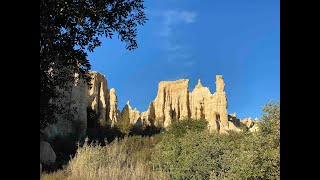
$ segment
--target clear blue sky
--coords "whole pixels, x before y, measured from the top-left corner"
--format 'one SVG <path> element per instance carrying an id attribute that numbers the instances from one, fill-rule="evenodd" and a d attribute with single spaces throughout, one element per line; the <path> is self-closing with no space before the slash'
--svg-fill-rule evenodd
<path id="1" fill-rule="evenodd" d="M 109 88 L 115 87 L 118 98 L 118 107 L 121 111 L 128 99 L 132 107 L 136 107 L 141 112 L 147 110 L 149 103 L 155 99 L 159 82 L 166 80 L 176 80 L 182 78 L 190 79 L 189 90 L 192 91 L 200 77 L 203 86 L 208 86 L 212 94 L 215 90 L 215 75 L 223 75 L 225 79 L 229 113 L 237 112 L 238 118 L 253 117 L 261 118 L 262 106 L 272 100 L 280 100 L 280 0 L 203 0 L 199 1 L 189 0 L 147 0 L 145 4 L 148 21 L 144 26 L 139 26 L 138 37 L 138 44 L 139 48 L 134 51 L 125 50 L 125 44 L 116 38 L 112 39 L 102 40 L 102 46 L 96 49 L 94 53 L 90 53 L 88 57 L 92 65 L 92 69 L 106 75 Z"/>

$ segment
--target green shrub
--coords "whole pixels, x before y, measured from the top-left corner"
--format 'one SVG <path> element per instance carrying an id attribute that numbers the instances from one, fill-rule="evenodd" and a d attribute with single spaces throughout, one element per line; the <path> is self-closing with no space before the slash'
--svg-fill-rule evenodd
<path id="1" fill-rule="evenodd" d="M 168 132 L 162 137 L 162 141 L 156 145 L 153 151 L 151 159 L 155 169 L 168 173 L 171 179 L 280 179 L 280 107 L 280 103 L 276 104 L 272 102 L 263 107 L 264 114 L 262 120 L 259 124 L 261 130 L 256 133 L 252 133 L 245 131 L 238 133 L 225 134 L 209 133 L 203 130 L 204 124 L 196 125 L 197 121 L 193 121 L 189 120 L 173 123 Z M 199 127 L 198 130 L 188 130 L 188 126 Z"/>
<path id="2" fill-rule="evenodd" d="M 208 123 L 205 119 L 201 119 L 197 120 L 190 118 L 185 118 L 187 119 L 179 120 L 173 120 L 172 123 L 168 129 L 168 133 L 170 133 L 174 134 L 174 136 L 178 138 L 184 136 L 188 130 L 191 131 L 200 132 L 206 129 L 207 129 L 207 125 Z"/>

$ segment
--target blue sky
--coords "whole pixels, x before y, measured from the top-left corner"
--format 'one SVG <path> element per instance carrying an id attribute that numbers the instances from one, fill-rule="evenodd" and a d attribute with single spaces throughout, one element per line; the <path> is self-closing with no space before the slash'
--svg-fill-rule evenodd
<path id="1" fill-rule="evenodd" d="M 262 106 L 272 100 L 280 100 L 280 0 L 203 0 L 199 1 L 189 0 L 147 0 L 145 4 L 148 21 L 144 26 L 139 26 L 138 33 L 138 49 L 131 51 L 125 50 L 125 44 L 116 38 L 102 40 L 102 46 L 97 48 L 93 53 L 89 53 L 88 57 L 94 70 L 106 75 L 109 88 L 115 88 L 118 99 L 118 107 L 121 111 L 128 99 L 132 107 L 136 107 L 141 112 L 147 110 L 149 103 L 155 99 L 159 82 L 166 80 L 176 80 L 182 78 L 190 79 L 189 90 L 192 91 L 200 77 L 203 86 L 209 87 L 212 94 L 215 90 L 215 75 L 223 75 L 226 85 L 226 91 L 228 99 L 228 113 L 236 112 L 239 118 L 252 117 L 261 117 Z"/>

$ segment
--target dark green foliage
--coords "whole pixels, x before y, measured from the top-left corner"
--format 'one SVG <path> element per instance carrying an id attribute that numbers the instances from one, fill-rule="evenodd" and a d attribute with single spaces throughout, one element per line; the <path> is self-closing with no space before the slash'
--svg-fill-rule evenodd
<path id="1" fill-rule="evenodd" d="M 168 129 L 168 133 L 170 133 L 174 134 L 175 137 L 182 137 L 188 130 L 191 131 L 200 132 L 207 128 L 207 123 L 208 123 L 205 119 L 201 119 L 197 120 L 189 118 L 185 118 L 187 119 L 179 120 L 173 120 L 172 123 Z"/>
<path id="2" fill-rule="evenodd" d="M 142 127 L 136 126 L 134 126 L 132 127 L 130 132 L 129 135 L 137 135 L 148 136 L 152 136 L 160 133 L 161 131 L 161 127 L 156 127 L 151 125 L 151 126 Z"/>
<path id="3" fill-rule="evenodd" d="M 79 143 L 78 135 L 74 134 L 70 134 L 66 136 L 62 136 L 58 135 L 48 140 L 56 155 L 56 162 L 53 166 L 45 168 L 43 168 L 49 171 L 57 170 L 55 169 L 57 168 L 61 169 L 63 166 L 67 164 L 70 158 L 70 156 L 74 156 L 75 152 L 76 154 L 77 146 L 78 141 Z"/>
<path id="4" fill-rule="evenodd" d="M 101 45 L 99 37 L 112 38 L 114 33 L 117 33 L 120 40 L 126 43 L 127 50 L 132 50 L 137 48 L 137 25 L 143 25 L 146 21 L 144 10 L 143 0 L 74 0 L 40 0 L 40 45 L 39 49 L 40 53 L 40 131 L 50 124 L 54 123 L 56 120 L 55 114 L 69 109 L 63 104 L 55 103 L 62 96 L 56 89 L 66 90 L 70 88 L 69 82 L 74 80 L 73 74 L 78 73 L 82 79 L 88 83 L 90 79 L 88 72 L 91 66 L 87 57 L 86 49 L 92 52 L 97 47 Z"/>
<path id="5" fill-rule="evenodd" d="M 132 128 L 132 124 L 130 124 L 129 111 L 127 110 L 125 110 L 121 112 L 121 120 L 119 120 L 119 121 L 115 123 L 115 127 L 119 129 L 120 131 L 121 132 L 125 134 L 126 135 L 128 135 L 130 132 Z"/>
<path id="6" fill-rule="evenodd" d="M 181 129 L 186 128 L 185 123 L 191 124 L 187 121 L 181 124 L 173 124 L 174 128 L 164 135 L 161 142 L 157 144 L 153 151 L 152 158 L 152 162 L 156 170 L 161 170 L 167 172 L 172 179 L 262 179 L 280 179 L 280 103 L 274 104 L 272 102 L 263 107 L 263 111 L 267 113 L 262 118 L 262 122 L 258 123 L 261 130 L 256 133 L 251 133 L 247 131 L 239 133 L 231 133 L 227 135 L 215 134 L 217 133 L 209 134 L 206 130 L 200 131 L 189 131 L 191 130 L 182 131 Z M 175 128 L 179 133 L 172 133 Z M 192 122 L 200 123 L 200 121 L 194 121 Z"/>

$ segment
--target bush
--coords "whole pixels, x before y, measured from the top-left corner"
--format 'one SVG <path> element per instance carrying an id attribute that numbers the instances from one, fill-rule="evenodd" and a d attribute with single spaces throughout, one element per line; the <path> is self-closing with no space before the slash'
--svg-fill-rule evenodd
<path id="1" fill-rule="evenodd" d="M 207 125 L 208 123 L 205 119 L 201 119 L 197 120 L 190 118 L 185 118 L 187 119 L 179 120 L 173 120 L 172 123 L 168 129 L 168 133 L 170 133 L 174 134 L 174 136 L 178 138 L 184 136 L 189 129 L 189 131 L 200 132 L 204 130 L 207 129 Z"/>
<path id="2" fill-rule="evenodd" d="M 155 169 L 168 173 L 171 179 L 280 179 L 280 113 L 279 108 L 280 104 L 269 103 L 262 109 L 267 113 L 263 115 L 262 122 L 258 123 L 261 130 L 257 134 L 248 132 L 232 133 L 227 135 L 214 133 L 210 134 L 206 131 L 201 130 L 205 125 L 196 125 L 197 121 L 182 121 L 175 124 L 169 129 L 169 133 L 164 136 L 162 141 L 156 145 L 153 151 L 151 159 Z M 191 124 L 194 127 L 203 127 L 192 131 L 187 129 Z"/>
<path id="3" fill-rule="evenodd" d="M 68 169 L 69 168 L 71 172 L 71 176 L 88 178 L 95 179 L 138 179 L 168 179 L 166 175 L 162 172 L 158 171 L 153 172 L 149 164 L 142 160 L 139 156 L 135 160 L 134 156 L 134 152 L 139 152 L 137 151 L 142 145 L 136 143 L 143 140 L 138 137 L 132 137 L 132 139 L 125 137 L 123 140 L 119 141 L 117 139 L 113 142 L 104 147 L 94 143 L 90 144 L 86 144 L 82 147 L 77 150 L 77 154 L 74 158 L 70 160 Z M 145 153 L 141 152 L 140 156 L 146 155 Z"/>

